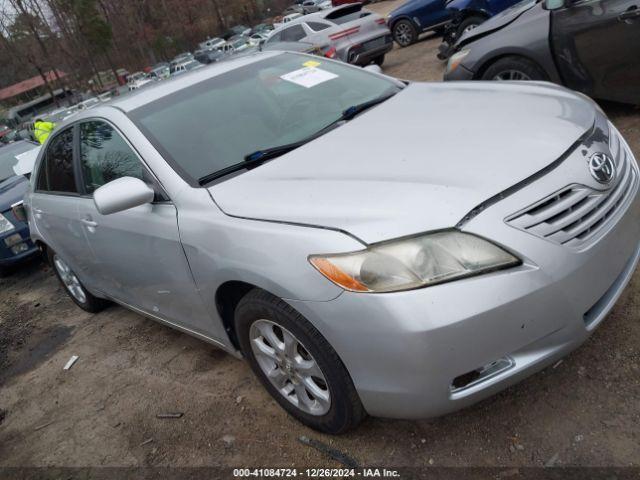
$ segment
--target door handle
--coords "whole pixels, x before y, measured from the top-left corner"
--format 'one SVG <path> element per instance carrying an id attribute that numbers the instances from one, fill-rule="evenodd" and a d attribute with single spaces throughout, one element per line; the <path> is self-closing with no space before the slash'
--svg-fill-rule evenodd
<path id="1" fill-rule="evenodd" d="M 90 228 L 96 228 L 98 225 L 98 223 L 92 220 L 88 219 L 82 219 L 81 222 L 85 225 Z"/>
<path id="2" fill-rule="evenodd" d="M 33 213 L 36 218 L 41 218 L 43 211 L 40 209 L 32 207 L 31 209 Z"/>
<path id="3" fill-rule="evenodd" d="M 618 16 L 618 20 L 625 21 L 632 20 L 640 18 L 640 10 L 637 6 L 633 6 Z"/>

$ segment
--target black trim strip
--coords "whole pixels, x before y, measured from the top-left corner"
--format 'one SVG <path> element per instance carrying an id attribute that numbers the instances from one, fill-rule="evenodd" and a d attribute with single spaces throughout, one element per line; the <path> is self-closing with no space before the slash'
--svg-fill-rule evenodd
<path id="1" fill-rule="evenodd" d="M 596 128 L 596 123 L 589 129 L 575 142 L 556 160 L 541 170 L 492 197 L 475 207 L 458 222 L 455 228 L 460 229 L 467 223 L 486 209 L 522 189 L 552 171 L 565 161 L 571 154 L 593 134 Z"/>

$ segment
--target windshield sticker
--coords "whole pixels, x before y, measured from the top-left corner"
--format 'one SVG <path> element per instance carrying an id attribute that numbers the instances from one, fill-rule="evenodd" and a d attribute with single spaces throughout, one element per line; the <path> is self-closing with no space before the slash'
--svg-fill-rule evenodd
<path id="1" fill-rule="evenodd" d="M 320 84 L 339 77 L 337 75 L 321 69 L 310 67 L 306 67 L 281 76 L 282 79 L 286 81 L 291 82 L 306 88 L 311 88 Z"/>
<path id="2" fill-rule="evenodd" d="M 321 64 L 321 62 L 311 60 L 304 63 L 303 64 L 304 67 L 315 68 L 320 66 Z"/>

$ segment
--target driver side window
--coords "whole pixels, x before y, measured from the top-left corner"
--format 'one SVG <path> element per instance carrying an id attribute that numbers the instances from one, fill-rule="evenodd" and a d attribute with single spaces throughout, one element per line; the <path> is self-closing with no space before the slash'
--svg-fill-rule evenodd
<path id="1" fill-rule="evenodd" d="M 136 155 L 118 133 L 108 124 L 98 121 L 91 121 L 80 124 L 80 157 L 85 189 L 87 193 L 91 194 L 99 187 L 111 181 L 125 176 L 129 176 L 143 180 L 143 168 Z"/>
<path id="2" fill-rule="evenodd" d="M 98 188 L 114 180 L 124 177 L 132 177 L 137 178 L 154 187 L 156 183 L 136 154 L 120 134 L 108 123 L 101 121 L 89 121 L 80 124 L 80 162 L 85 192 L 90 195 Z M 166 200 L 161 195 L 156 194 L 156 201 Z M 153 188 L 158 192 L 160 188 Z"/>

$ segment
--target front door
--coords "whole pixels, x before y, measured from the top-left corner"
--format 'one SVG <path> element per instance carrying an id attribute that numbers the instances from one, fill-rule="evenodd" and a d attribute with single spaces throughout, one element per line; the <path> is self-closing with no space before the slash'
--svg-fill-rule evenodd
<path id="1" fill-rule="evenodd" d="M 161 187 L 123 136 L 109 123 L 99 120 L 91 120 L 79 124 L 79 158 L 83 195 L 78 204 L 78 215 L 83 227 L 87 243 L 93 257 L 93 270 L 99 279 L 102 291 L 113 298 L 158 317 L 200 333 L 205 333 L 209 317 L 199 296 L 179 238 L 176 208 L 166 196 Z M 95 190 L 106 183 L 125 176 L 140 178 L 157 191 L 156 202 L 109 215 L 102 215 L 97 211 L 92 197 Z"/>
<path id="2" fill-rule="evenodd" d="M 49 247 L 64 259 L 90 291 L 95 286 L 89 273 L 92 260 L 88 254 L 83 229 L 77 214 L 78 201 L 80 194 L 73 166 L 74 127 L 69 127 L 54 134 L 43 153 L 30 206 L 30 214 L 36 218 L 41 233 L 48 241 Z"/>
<path id="3" fill-rule="evenodd" d="M 640 104 L 640 0 L 580 0 L 567 7 L 551 12 L 552 47 L 562 77 L 567 86 L 596 98 L 631 103 Z"/>

